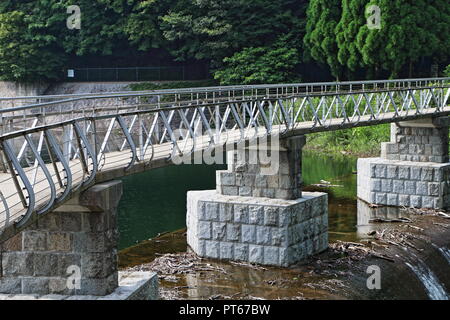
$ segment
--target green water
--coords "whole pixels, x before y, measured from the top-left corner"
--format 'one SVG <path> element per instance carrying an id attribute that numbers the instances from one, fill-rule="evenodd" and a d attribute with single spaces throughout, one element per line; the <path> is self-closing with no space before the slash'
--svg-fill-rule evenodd
<path id="1" fill-rule="evenodd" d="M 124 178 L 124 193 L 119 206 L 120 249 L 127 248 L 141 241 L 152 238 L 160 233 L 178 230 L 185 227 L 186 213 L 186 193 L 190 190 L 206 190 L 215 188 L 215 170 L 223 170 L 227 166 L 187 165 L 182 166 L 173 166 L 154 170 Z M 347 235 L 352 238 L 356 231 L 356 175 L 352 174 L 356 169 L 356 159 L 337 155 L 329 156 L 306 152 L 303 156 L 303 177 L 305 185 L 318 184 L 322 179 L 343 187 L 325 188 L 330 195 L 329 208 L 330 238 L 333 239 L 334 235 L 339 235 L 342 240 L 342 234 Z M 309 187 L 306 189 L 315 190 L 320 188 Z"/>

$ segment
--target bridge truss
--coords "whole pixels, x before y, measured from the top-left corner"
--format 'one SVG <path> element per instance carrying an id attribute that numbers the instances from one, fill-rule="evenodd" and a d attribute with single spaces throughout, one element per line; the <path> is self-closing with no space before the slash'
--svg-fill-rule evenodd
<path id="1" fill-rule="evenodd" d="M 380 81 L 224 87 L 169 90 L 146 92 L 85 95 L 0 98 L 1 133 L 0 140 L 2 172 L 0 176 L 0 241 L 11 236 L 46 213 L 61 205 L 75 194 L 96 183 L 172 163 L 175 157 L 184 157 L 221 146 L 273 135 L 285 136 L 427 117 L 450 115 L 450 78 Z"/>

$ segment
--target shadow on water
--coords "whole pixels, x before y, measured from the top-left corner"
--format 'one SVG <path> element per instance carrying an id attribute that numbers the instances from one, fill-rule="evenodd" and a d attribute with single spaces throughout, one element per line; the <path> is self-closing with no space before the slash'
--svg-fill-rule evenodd
<path id="1" fill-rule="evenodd" d="M 303 177 L 305 186 L 304 191 L 320 191 L 328 193 L 329 201 L 329 237 L 330 241 L 340 240 L 345 241 L 354 241 L 357 239 L 356 228 L 357 223 L 356 212 L 356 193 L 357 189 L 356 168 L 357 158 L 340 155 L 326 155 L 309 152 L 305 152 L 303 156 Z M 327 186 L 328 182 L 331 186 Z"/>
<path id="2" fill-rule="evenodd" d="M 157 169 L 123 178 L 123 184 L 124 193 L 119 205 L 119 217 L 120 239 L 119 248 L 123 249 L 145 240 L 155 237 L 160 233 L 174 231 L 185 227 L 186 213 L 186 192 L 192 190 L 215 189 L 215 170 L 222 170 L 226 166 L 181 165 Z"/>

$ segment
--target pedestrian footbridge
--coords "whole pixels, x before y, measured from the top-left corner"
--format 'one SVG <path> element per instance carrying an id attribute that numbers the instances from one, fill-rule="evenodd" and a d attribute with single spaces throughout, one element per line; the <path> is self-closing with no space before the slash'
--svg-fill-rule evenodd
<path id="1" fill-rule="evenodd" d="M 233 163 L 227 172 L 218 173 L 218 203 L 227 203 L 226 197 L 243 196 L 257 198 L 261 197 L 291 201 L 301 198 L 301 166 L 295 163 L 300 161 L 304 134 L 388 123 L 393 123 L 393 141 L 383 146 L 382 160 L 363 165 L 361 196 L 365 201 L 388 205 L 399 205 L 401 198 L 409 204 L 420 195 L 421 204 L 430 203 L 443 208 L 448 187 L 431 183 L 442 184 L 444 180 L 438 177 L 440 171 L 448 162 L 448 125 L 446 121 L 450 112 L 450 78 L 423 79 L 241 86 L 77 95 L 0 98 L 0 242 L 9 241 L 19 233 L 36 235 L 42 228 L 38 221 L 55 212 L 77 211 L 82 207 L 114 211 L 116 203 L 110 207 L 107 203 L 113 195 L 120 198 L 120 189 L 110 181 L 124 176 L 193 159 L 216 158 L 230 146 L 247 145 L 253 141 L 278 137 L 282 142 L 280 173 L 263 181 L 257 176 L 250 182 L 238 182 L 243 173 L 250 177 L 260 171 L 238 168 L 240 164 Z M 419 168 L 436 163 L 436 171 L 426 186 L 419 185 L 419 180 L 405 192 L 405 181 L 411 176 L 399 178 L 398 170 L 385 161 L 395 161 L 399 167 L 420 163 Z M 205 243 L 196 233 L 188 236 L 191 245 L 198 254 L 209 257 L 222 258 L 217 248 L 233 248 L 233 244 L 210 241 Z M 263 258 L 254 253 L 254 261 L 247 255 L 249 262 L 289 265 L 292 254 L 283 261 L 281 255 L 284 248 L 267 247 L 268 252 L 275 253 Z M 49 251 L 52 231 L 68 232 L 63 226 L 55 225 L 53 230 L 47 226 L 42 236 L 30 240 L 34 245 L 43 241 L 48 244 L 41 251 Z M 76 251 L 76 233 L 84 230 L 74 228 L 69 235 L 68 250 Z M 319 216 L 326 220 L 326 199 L 320 195 L 322 211 Z M 288 211 L 303 205 L 286 202 L 283 207 Z M 20 276 L 23 281 L 35 275 L 34 270 Z M 191 203 L 209 202 L 194 195 Z M 112 291 L 103 287 L 103 291 L 86 290 L 87 294 Z M 95 194 L 101 194 L 103 205 L 98 204 Z M 12 283 L 16 283 L 17 275 L 11 274 Z M 207 219 L 200 221 L 205 226 L 212 221 Z M 192 227 L 197 228 L 198 223 L 191 219 Z M 25 251 L 26 240 L 18 250 Z M 107 231 L 115 229 L 114 225 L 108 224 Z M 85 218 L 80 218 L 80 225 L 85 226 Z M 14 264 L 17 257 L 3 265 Z M 398 184 L 397 190 L 393 190 L 390 184 Z M 194 217 L 196 208 L 188 208 Z M 304 195 L 313 202 L 314 195 Z M 278 205 L 275 200 L 268 200 L 272 205 Z M 113 273 L 105 273 L 101 278 L 105 278 Z M 107 189 L 116 191 L 103 193 Z M 100 252 L 110 252 L 104 248 Z"/>

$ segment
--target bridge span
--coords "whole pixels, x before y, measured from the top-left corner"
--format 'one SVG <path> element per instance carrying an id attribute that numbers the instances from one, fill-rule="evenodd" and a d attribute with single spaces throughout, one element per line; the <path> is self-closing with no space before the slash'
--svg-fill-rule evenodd
<path id="1" fill-rule="evenodd" d="M 126 93 L 0 98 L 1 109 L 0 140 L 2 172 L 0 176 L 0 242 L 9 241 L 18 234 L 31 229 L 37 232 L 36 223 L 45 216 L 74 209 L 74 203 L 86 207 L 86 197 L 80 196 L 94 186 L 107 184 L 103 191 L 108 190 L 110 181 L 128 175 L 184 161 L 208 154 L 213 158 L 227 150 L 226 146 L 244 145 L 245 155 L 249 158 L 249 146 L 254 140 L 280 138 L 280 173 L 275 173 L 276 179 L 267 179 L 257 186 L 262 165 L 258 164 L 251 171 L 249 162 L 244 169 L 239 169 L 239 159 L 230 162 L 228 172 L 218 172 L 218 198 L 210 194 L 217 206 L 229 202 L 242 205 L 235 197 L 271 198 L 263 207 L 279 206 L 275 199 L 286 201 L 280 212 L 289 212 L 301 205 L 295 201 L 304 198 L 318 203 L 321 231 L 311 236 L 318 237 L 326 233 L 326 199 L 321 195 L 301 194 L 301 149 L 304 143 L 303 136 L 310 133 L 386 123 L 399 123 L 411 127 L 427 127 L 429 131 L 420 130 L 421 142 L 408 137 L 408 142 L 393 141 L 384 147 L 385 161 L 434 162 L 443 164 L 448 163 L 448 148 L 437 148 L 448 142 L 442 135 L 449 125 L 442 119 L 450 114 L 450 78 L 378 81 L 219 87 Z M 200 255 L 215 258 L 239 259 L 235 255 L 222 248 L 231 248 L 221 240 L 199 238 L 199 225 L 211 225 L 212 220 L 197 217 L 197 205 L 212 204 L 200 194 L 192 194 L 188 200 L 193 207 L 188 209 L 188 227 L 196 231 L 187 235 L 191 246 Z M 281 258 L 282 249 L 277 247 L 275 259 L 273 246 L 264 249 L 271 253 L 262 258 L 256 252 L 252 261 L 247 251 L 247 261 L 279 265 L 289 265 L 306 254 L 297 254 L 296 258 Z M 365 188 L 361 195 L 367 201 L 388 205 L 398 205 L 398 194 L 395 204 L 387 201 L 389 190 Z M 417 146 L 415 153 L 442 158 L 414 158 L 409 152 L 399 152 L 397 144 L 409 144 Z M 243 175 L 254 177 L 250 185 L 236 182 Z M 379 184 L 384 176 L 377 177 L 368 175 L 367 183 Z M 319 251 L 328 243 L 325 236 L 322 241 L 312 253 Z M 411 130 L 396 133 L 399 137 L 414 136 Z M 419 150 L 421 144 L 431 146 L 431 152 Z M 115 184 L 113 193 L 120 197 Z M 262 205 L 257 200 L 250 207 Z M 373 167 L 382 166 L 378 161 Z M 437 196 L 442 198 L 442 191 Z"/>

